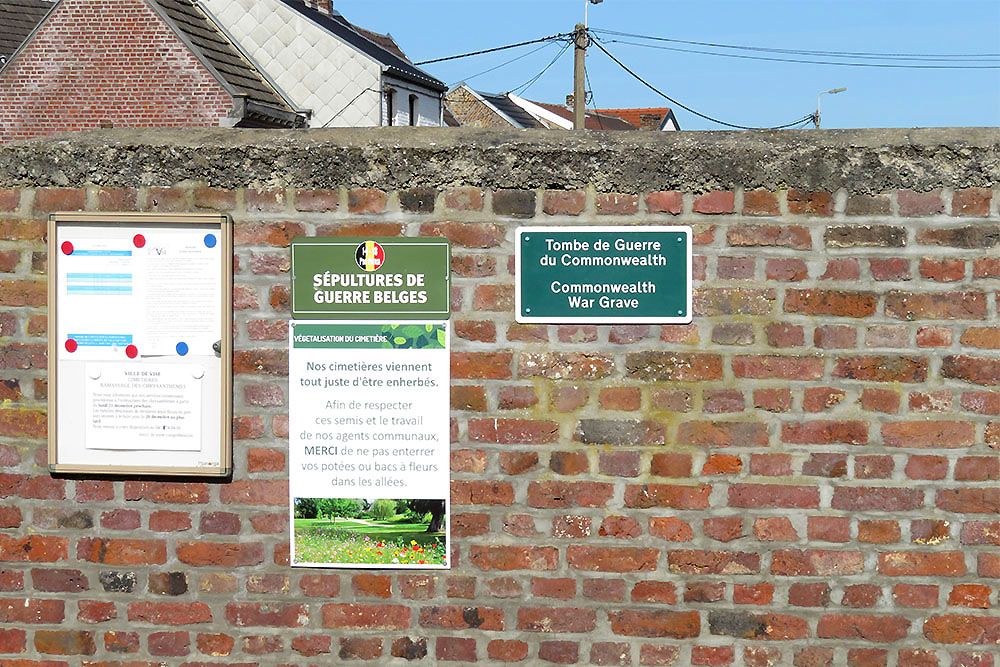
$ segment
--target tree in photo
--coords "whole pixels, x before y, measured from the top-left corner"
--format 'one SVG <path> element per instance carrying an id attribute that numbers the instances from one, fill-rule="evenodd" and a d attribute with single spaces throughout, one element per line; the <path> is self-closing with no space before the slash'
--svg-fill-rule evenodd
<path id="1" fill-rule="evenodd" d="M 319 514 L 331 520 L 338 518 L 356 518 L 360 516 L 364 507 L 364 503 L 361 499 L 338 498 L 322 498 L 317 500 L 317 506 Z"/>
<path id="2" fill-rule="evenodd" d="M 411 511 L 421 517 L 429 512 L 432 515 L 431 520 L 426 532 L 440 532 L 444 530 L 445 507 L 445 501 L 442 499 L 410 499 L 398 501 L 400 506 L 404 506 Z"/>

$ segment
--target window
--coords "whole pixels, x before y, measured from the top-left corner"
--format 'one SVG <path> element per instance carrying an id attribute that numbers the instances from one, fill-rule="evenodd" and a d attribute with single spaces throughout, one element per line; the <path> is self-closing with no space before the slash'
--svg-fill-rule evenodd
<path id="1" fill-rule="evenodd" d="M 418 104 L 418 100 L 417 95 L 411 94 L 409 97 L 409 126 L 416 126 L 418 118 L 417 114 Z"/>

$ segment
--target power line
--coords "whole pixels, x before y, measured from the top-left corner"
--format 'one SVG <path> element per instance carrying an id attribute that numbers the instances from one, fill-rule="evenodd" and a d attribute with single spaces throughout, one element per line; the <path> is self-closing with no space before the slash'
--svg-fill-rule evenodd
<path id="1" fill-rule="evenodd" d="M 552 67 L 555 63 L 566 51 L 572 44 L 572 42 L 566 42 L 563 47 L 559 50 L 549 63 L 537 74 L 535 76 L 519 86 L 514 88 L 509 92 L 516 92 L 523 88 L 522 92 L 526 92 L 528 88 L 536 82 L 546 71 Z"/>
<path id="2" fill-rule="evenodd" d="M 907 64 L 843 62 L 784 58 L 715 52 L 702 50 L 663 46 L 620 40 L 609 40 L 610 43 L 619 43 L 654 49 L 707 55 L 730 58 L 805 64 L 828 65 L 846 67 L 856 67 L 902 69 L 961 69 L 965 70 L 976 69 L 1000 69 L 1000 63 L 993 65 L 923 65 Z"/>
<path id="3" fill-rule="evenodd" d="M 573 35 L 573 33 L 560 33 L 555 35 L 508 45 L 451 56 L 428 60 L 414 63 L 415 66 L 419 66 L 434 63 L 453 60 L 467 57 L 495 52 L 499 51 L 542 42 L 563 39 Z"/>
<path id="4" fill-rule="evenodd" d="M 550 46 L 553 42 L 547 42 L 530 51 L 478 73 L 461 80 L 465 82 L 498 69 L 534 54 Z M 448 87 L 451 88 L 461 82 L 456 82 Z"/>
<path id="5" fill-rule="evenodd" d="M 603 45 L 600 40 L 595 37 L 592 42 L 617 64 L 641 83 L 654 92 L 666 99 L 673 104 L 699 117 L 721 125 L 737 129 L 783 129 L 798 125 L 813 118 L 813 114 L 809 114 L 792 122 L 777 126 L 765 128 L 766 127 L 753 127 L 734 124 L 719 120 L 697 111 L 683 104 L 667 95 L 653 86 L 629 68 L 608 51 Z"/>
<path id="6" fill-rule="evenodd" d="M 1000 53 L 960 54 L 915 54 L 867 52 L 803 50 L 799 49 L 779 49 L 775 48 L 682 40 L 608 30 L 592 30 L 598 33 L 651 40 L 717 48 L 723 48 L 800 55 L 810 55 L 836 57 L 860 57 L 868 59 L 905 59 L 910 60 L 925 59 L 948 60 L 960 61 L 965 60 L 982 61 L 994 58 L 1000 58 Z"/>

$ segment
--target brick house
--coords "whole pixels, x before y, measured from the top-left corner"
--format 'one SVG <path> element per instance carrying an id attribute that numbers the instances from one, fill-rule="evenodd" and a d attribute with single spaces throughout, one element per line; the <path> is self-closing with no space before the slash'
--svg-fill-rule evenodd
<path id="1" fill-rule="evenodd" d="M 0 19 L 17 16 L 0 26 L 0 123 L 0 141 L 24 139 L 60 132 L 105 127 L 190 126 L 194 127 L 291 128 L 331 125 L 441 124 L 442 95 L 447 86 L 412 66 L 391 38 L 354 27 L 340 16 L 288 0 L 265 0 L 244 6 L 237 0 L 198 2 L 194 0 L 124 0 L 111 4 L 95 0 L 59 0 L 51 5 L 41 0 L 0 0 Z M 234 20 L 226 22 L 215 17 L 213 9 Z M 245 36 L 245 44 L 233 35 Z"/>
<path id="2" fill-rule="evenodd" d="M 460 125 L 497 129 L 511 127 L 522 129 L 573 129 L 572 97 L 568 98 L 566 106 L 528 100 L 512 93 L 492 94 L 477 91 L 463 83 L 450 90 L 446 98 L 448 108 Z M 584 125 L 585 129 L 627 131 L 639 129 L 679 130 L 671 109 L 659 109 L 624 109 L 590 110 L 586 111 Z"/>

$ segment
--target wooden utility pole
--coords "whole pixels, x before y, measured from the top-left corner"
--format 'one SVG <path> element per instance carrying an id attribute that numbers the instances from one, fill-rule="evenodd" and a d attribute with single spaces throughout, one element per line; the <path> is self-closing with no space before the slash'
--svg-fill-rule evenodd
<path id="1" fill-rule="evenodd" d="M 574 87 L 573 112 L 573 129 L 584 129 L 586 99 L 585 78 L 585 56 L 589 40 L 586 25 L 577 23 L 575 28 Z"/>

